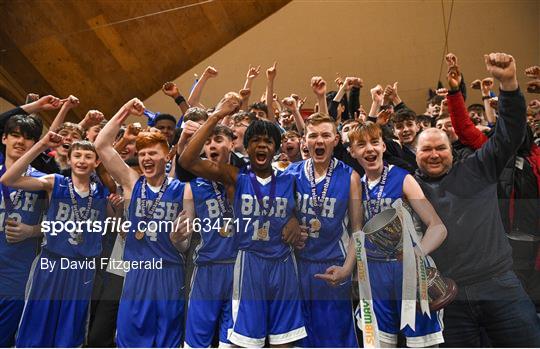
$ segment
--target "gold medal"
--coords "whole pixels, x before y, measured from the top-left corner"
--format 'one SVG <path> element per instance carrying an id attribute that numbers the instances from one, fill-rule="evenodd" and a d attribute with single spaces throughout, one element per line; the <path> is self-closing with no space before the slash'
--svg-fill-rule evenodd
<path id="1" fill-rule="evenodd" d="M 268 235 L 268 232 L 266 228 L 262 227 L 257 230 L 257 235 L 259 239 L 266 239 Z"/>
<path id="2" fill-rule="evenodd" d="M 321 223 L 319 219 L 318 218 L 314 218 L 310 220 L 311 230 L 312 232 L 316 232 L 320 230 L 321 228 Z"/>
<path id="3" fill-rule="evenodd" d="M 145 232 L 139 230 L 139 232 L 138 230 L 135 234 L 135 238 L 138 240 L 144 239 L 142 238 L 145 236 Z"/>
<path id="4" fill-rule="evenodd" d="M 229 237 L 229 233 L 225 227 L 226 226 L 222 226 L 219 231 L 219 235 L 222 237 L 226 238 Z"/>

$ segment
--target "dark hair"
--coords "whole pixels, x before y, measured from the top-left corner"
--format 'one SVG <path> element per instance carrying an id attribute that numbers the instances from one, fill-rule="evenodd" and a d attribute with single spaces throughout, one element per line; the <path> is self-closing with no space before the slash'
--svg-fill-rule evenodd
<path id="1" fill-rule="evenodd" d="M 89 141 L 85 140 L 79 140 L 74 142 L 73 142 L 70 147 L 68 152 L 68 156 L 69 158 L 74 150 L 88 150 L 94 152 L 96 156 L 96 160 L 99 157 L 93 143 Z"/>
<path id="2" fill-rule="evenodd" d="M 440 105 L 445 98 L 445 97 L 439 95 L 435 95 L 428 101 L 427 106 L 432 105 Z"/>
<path id="3" fill-rule="evenodd" d="M 416 119 L 417 123 L 420 123 L 426 121 L 430 123 L 431 125 L 432 121 L 432 119 L 429 115 L 423 114 L 419 114 L 421 115 L 417 115 Z"/>
<path id="4" fill-rule="evenodd" d="M 257 119 L 255 114 L 251 112 L 239 111 L 241 112 L 236 113 L 232 116 L 235 124 L 245 119 L 248 119 L 250 123 Z"/>
<path id="5" fill-rule="evenodd" d="M 246 149 L 248 148 L 248 144 L 250 139 L 256 136 L 262 135 L 270 137 L 274 140 L 276 152 L 280 148 L 281 144 L 281 134 L 279 128 L 273 123 L 263 120 L 254 120 L 249 126 L 246 130 L 244 134 L 243 144 Z"/>
<path id="6" fill-rule="evenodd" d="M 184 122 L 190 120 L 196 122 L 201 121 L 205 121 L 208 119 L 208 115 L 207 111 L 201 108 L 197 107 L 190 107 L 186 112 L 184 116 Z"/>
<path id="7" fill-rule="evenodd" d="M 214 129 L 213 130 L 212 135 L 215 136 L 219 135 L 223 135 L 227 137 L 232 140 L 234 139 L 234 135 L 232 130 L 228 127 L 223 125 L 216 125 Z"/>
<path id="8" fill-rule="evenodd" d="M 32 115 L 31 116 L 19 114 L 13 116 L 6 122 L 4 130 L 4 134 L 5 136 L 18 131 L 23 137 L 34 140 L 35 142 L 39 141 L 42 132 L 43 126 L 42 120 Z"/>
<path id="9" fill-rule="evenodd" d="M 254 103 L 249 106 L 249 110 L 256 109 L 264 111 L 268 116 L 268 107 L 266 103 L 262 102 L 256 102 L 258 103 Z"/>
<path id="10" fill-rule="evenodd" d="M 168 120 L 172 122 L 176 125 L 176 119 L 173 115 L 167 114 L 160 114 L 154 118 L 154 124 L 158 124 L 156 123 L 162 120 Z"/>
<path id="11" fill-rule="evenodd" d="M 471 111 L 472 110 L 485 112 L 485 109 L 483 105 L 481 104 L 472 104 L 467 107 L 467 111 Z"/>
<path id="12" fill-rule="evenodd" d="M 406 109 L 401 109 L 395 113 L 393 117 L 393 121 L 394 123 L 408 121 L 406 120 L 411 120 L 416 122 L 417 117 L 415 112 L 409 109 L 405 108 Z"/>

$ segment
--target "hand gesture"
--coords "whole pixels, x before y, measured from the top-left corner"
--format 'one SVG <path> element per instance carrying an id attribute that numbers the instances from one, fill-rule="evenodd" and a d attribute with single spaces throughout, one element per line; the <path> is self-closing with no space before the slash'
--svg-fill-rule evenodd
<path id="1" fill-rule="evenodd" d="M 39 95 L 34 93 L 28 93 L 26 97 L 25 105 L 36 101 L 39 100 Z"/>
<path id="2" fill-rule="evenodd" d="M 277 62 L 274 62 L 273 66 L 267 69 L 266 73 L 268 80 L 269 80 L 273 81 L 275 78 L 277 74 L 277 70 L 276 68 Z"/>
<path id="3" fill-rule="evenodd" d="M 67 108 L 68 110 L 77 107 L 80 103 L 80 102 L 78 98 L 72 95 L 69 96 L 69 97 L 62 100 L 60 101 L 63 102 L 62 108 Z"/>
<path id="4" fill-rule="evenodd" d="M 493 86 L 493 78 L 486 78 L 482 80 L 481 84 L 482 94 L 486 96 L 488 96 Z"/>
<path id="5" fill-rule="evenodd" d="M 256 67 L 252 67 L 250 64 L 249 67 L 246 77 L 248 80 L 252 80 L 256 78 L 260 73 L 260 65 Z"/>
<path id="6" fill-rule="evenodd" d="M 363 80 L 361 78 L 357 77 L 350 77 L 350 81 L 352 86 L 360 88 L 364 87 L 363 86 Z"/>
<path id="7" fill-rule="evenodd" d="M 64 139 L 65 138 L 61 136 L 56 133 L 49 131 L 40 141 L 42 144 L 48 148 L 55 148 L 61 145 Z"/>
<path id="8" fill-rule="evenodd" d="M 448 89 L 444 88 L 441 88 L 436 90 L 436 94 L 439 96 L 443 96 L 443 97 L 447 96 L 448 92 Z"/>
<path id="9" fill-rule="evenodd" d="M 170 239 L 173 243 L 177 243 L 185 240 L 190 237 L 191 233 L 192 233 L 190 227 L 188 226 L 189 220 L 185 210 L 182 210 L 179 215 L 175 221 L 173 226 L 174 228 L 169 235 Z"/>
<path id="10" fill-rule="evenodd" d="M 138 135 L 142 130 L 142 125 L 139 123 L 135 123 L 128 125 L 124 133 L 123 138 L 130 142 L 135 140 Z"/>
<path id="11" fill-rule="evenodd" d="M 239 94 L 242 99 L 243 100 L 248 100 L 251 94 L 251 90 L 248 88 L 246 89 L 241 89 L 239 92 Z"/>
<path id="12" fill-rule="evenodd" d="M 373 102 L 374 102 L 381 105 L 383 104 L 383 89 L 381 85 L 376 85 L 375 87 L 370 90 Z"/>
<path id="13" fill-rule="evenodd" d="M 314 76 L 311 80 L 311 85 L 313 90 L 316 95 L 321 97 L 326 95 L 326 82 L 322 77 L 318 76 Z"/>
<path id="14" fill-rule="evenodd" d="M 392 101 L 396 98 L 397 94 L 397 86 L 398 82 L 395 82 L 393 86 L 389 85 L 386 86 L 383 93 L 383 104 L 385 105 Z"/>
<path id="15" fill-rule="evenodd" d="M 228 115 L 229 115 L 233 114 L 238 111 L 241 105 L 241 101 L 235 96 L 234 95 L 226 94 L 218 104 L 215 110 L 214 114 L 218 115 L 222 118 Z"/>
<path id="16" fill-rule="evenodd" d="M 540 78 L 540 66 L 534 66 L 527 68 L 525 71 L 526 76 L 532 78 Z"/>
<path id="17" fill-rule="evenodd" d="M 316 274 L 313 276 L 317 279 L 326 281 L 328 284 L 334 287 L 339 285 L 340 284 L 349 276 L 346 272 L 344 268 L 340 266 L 332 266 L 328 268 L 327 269 L 324 274 Z"/>
<path id="18" fill-rule="evenodd" d="M 5 229 L 6 241 L 9 243 L 15 243 L 20 242 L 32 236 L 33 231 L 34 227 L 17 221 L 16 219 L 10 218 L 5 218 Z"/>
<path id="19" fill-rule="evenodd" d="M 337 76 L 335 80 L 333 81 L 335 82 L 338 89 L 340 89 L 344 83 L 343 79 L 341 78 L 343 77 Z"/>
<path id="20" fill-rule="evenodd" d="M 97 110 L 89 110 L 85 116 L 83 120 L 84 124 L 87 129 L 93 126 L 100 124 L 104 119 L 104 114 Z"/>
<path id="21" fill-rule="evenodd" d="M 137 98 L 133 98 L 133 99 L 127 102 L 124 106 L 124 108 L 128 111 L 130 115 L 142 116 L 144 112 L 145 108 L 144 104 Z"/>
<path id="22" fill-rule="evenodd" d="M 505 85 L 503 89 L 509 90 L 513 90 L 518 88 L 516 73 L 516 66 L 514 58 L 510 55 L 503 53 L 491 53 L 488 55 L 484 55 L 484 59 L 488 72 L 495 78 L 500 81 L 501 85 Z"/>
<path id="23" fill-rule="evenodd" d="M 447 74 L 447 78 L 448 84 L 451 90 L 458 90 L 461 83 L 462 78 L 460 70 L 458 66 L 454 65 L 455 66 L 449 66 Z"/>
<path id="24" fill-rule="evenodd" d="M 112 207 L 116 214 L 120 214 L 123 212 L 124 208 L 124 201 L 125 203 L 124 197 L 118 194 L 111 193 L 108 197 L 111 207 Z"/>
<path id="25" fill-rule="evenodd" d="M 292 97 L 287 97 L 282 100 L 282 103 L 289 111 L 294 112 L 298 110 L 297 103 L 296 99 L 291 96 Z"/>
<path id="26" fill-rule="evenodd" d="M 534 115 L 540 111 L 540 101 L 537 99 L 536 99 L 529 102 L 528 107 L 531 108 L 531 109 Z"/>
<path id="27" fill-rule="evenodd" d="M 390 109 L 386 109 L 379 111 L 379 113 L 377 115 L 377 119 L 376 123 L 382 126 L 387 124 L 389 120 L 392 113 Z"/>
<path id="28" fill-rule="evenodd" d="M 214 67 L 210 66 L 208 66 L 205 70 L 202 75 L 202 78 L 212 78 L 217 77 L 218 73 L 218 72 Z"/>
<path id="29" fill-rule="evenodd" d="M 540 92 L 540 79 L 536 79 L 538 80 L 533 80 L 528 82 L 527 85 L 527 92 L 532 93 L 539 94 Z"/>
<path id="30" fill-rule="evenodd" d="M 458 65 L 457 56 L 452 53 L 448 53 L 445 57 L 446 62 L 448 67 L 450 68 L 451 67 L 456 66 Z"/>
<path id="31" fill-rule="evenodd" d="M 498 97 L 494 97 L 489 99 L 489 104 L 492 109 L 497 110 L 498 110 Z"/>
<path id="32" fill-rule="evenodd" d="M 174 82 L 167 82 L 162 86 L 162 90 L 164 94 L 172 98 L 175 98 L 181 95 L 178 88 Z"/>
<path id="33" fill-rule="evenodd" d="M 39 111 L 43 111 L 54 110 L 60 108 L 63 103 L 63 101 L 58 98 L 51 95 L 47 95 L 42 97 L 38 99 L 36 103 L 38 104 Z"/>
<path id="34" fill-rule="evenodd" d="M 471 83 L 470 87 L 473 89 L 481 89 L 481 80 L 479 79 L 477 79 L 472 82 Z"/>
<path id="35" fill-rule="evenodd" d="M 296 217 L 291 217 L 284 227 L 282 231 L 282 238 L 284 242 L 294 245 L 300 237 L 301 229 L 299 223 L 299 222 Z"/>

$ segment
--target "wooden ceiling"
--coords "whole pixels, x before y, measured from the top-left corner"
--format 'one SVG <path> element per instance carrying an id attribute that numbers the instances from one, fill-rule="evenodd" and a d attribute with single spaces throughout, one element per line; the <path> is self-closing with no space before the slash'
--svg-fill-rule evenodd
<path id="1" fill-rule="evenodd" d="M 145 99 L 161 87 L 165 81 L 173 80 L 282 7 L 291 0 L 130 0 L 0 0 L 0 96 L 14 104 L 22 104 L 27 93 L 32 92 L 42 95 L 51 94 L 64 98 L 71 94 L 77 96 L 82 103 L 68 119 L 81 119 L 88 109 L 99 109 L 109 118 L 126 100 L 135 97 Z M 53 114 L 43 116 L 45 123 L 49 125 Z"/>

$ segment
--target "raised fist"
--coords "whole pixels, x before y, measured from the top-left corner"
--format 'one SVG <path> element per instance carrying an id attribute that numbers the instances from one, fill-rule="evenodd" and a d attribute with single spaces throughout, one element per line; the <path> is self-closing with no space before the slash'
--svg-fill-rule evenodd
<path id="1" fill-rule="evenodd" d="M 471 83 L 470 87 L 473 89 L 481 89 L 481 80 L 479 79 L 477 79 L 472 82 Z"/>
<path id="2" fill-rule="evenodd" d="M 363 80 L 361 78 L 357 77 L 350 77 L 352 86 L 360 88 L 364 87 L 363 86 Z"/>
<path id="3" fill-rule="evenodd" d="M 266 74 L 268 79 L 270 80 L 274 80 L 277 74 L 277 70 L 276 68 L 277 62 L 274 62 L 273 66 L 267 69 Z"/>
<path id="4" fill-rule="evenodd" d="M 481 89 L 483 94 L 487 96 L 493 87 L 493 78 L 486 78 L 481 81 Z"/>
<path id="5" fill-rule="evenodd" d="M 534 78 L 540 78 L 540 66 L 533 66 L 526 69 L 525 68 L 525 73 L 527 77 Z"/>
<path id="6" fill-rule="evenodd" d="M 238 111 L 241 105 L 241 101 L 235 93 L 227 93 L 218 104 L 215 111 L 219 116 L 224 117 L 232 114 Z"/>
<path id="7" fill-rule="evenodd" d="M 128 125 L 124 134 L 123 137 L 129 141 L 131 141 L 135 140 L 138 135 L 142 130 L 142 126 L 139 122 Z"/>
<path id="8" fill-rule="evenodd" d="M 71 109 L 77 107 L 80 103 L 79 99 L 76 97 L 72 95 L 69 96 L 69 97 L 63 100 L 64 102 L 63 106 L 66 108 Z"/>
<path id="9" fill-rule="evenodd" d="M 39 141 L 44 145 L 49 148 L 55 148 L 61 145 L 64 139 L 63 137 L 58 134 L 51 131 L 50 131 Z"/>
<path id="10" fill-rule="evenodd" d="M 213 67 L 212 66 L 208 66 L 203 73 L 202 77 L 211 78 L 215 77 L 218 75 L 218 71 Z"/>
<path id="11" fill-rule="evenodd" d="M 53 110 L 60 108 L 63 103 L 63 101 L 58 98 L 51 95 L 47 95 L 42 97 L 38 99 L 36 103 L 38 104 L 39 108 L 40 111 L 44 111 Z"/>
<path id="12" fill-rule="evenodd" d="M 343 79 L 341 78 L 343 77 L 338 76 L 334 81 L 336 84 L 338 89 L 342 88 L 341 87 L 344 83 Z"/>
<path id="13" fill-rule="evenodd" d="M 84 119 L 85 123 L 84 121 L 85 126 L 87 129 L 93 126 L 97 125 L 102 121 L 104 120 L 104 114 L 97 110 L 89 110 L 85 116 Z"/>
<path id="14" fill-rule="evenodd" d="M 167 82 L 162 86 L 162 90 L 164 94 L 170 97 L 175 98 L 181 95 L 178 88 L 174 82 Z"/>
<path id="15" fill-rule="evenodd" d="M 381 85 L 377 85 L 370 90 L 370 91 L 372 98 L 373 101 L 377 103 L 382 104 L 383 100 L 383 89 Z"/>
<path id="16" fill-rule="evenodd" d="M 539 94 L 540 92 L 540 79 L 536 79 L 538 80 L 533 80 L 528 82 L 527 85 L 527 92 L 532 93 Z"/>
<path id="17" fill-rule="evenodd" d="M 536 99 L 531 101 L 530 101 L 528 105 L 534 113 L 538 113 L 540 110 L 540 101 Z"/>
<path id="18" fill-rule="evenodd" d="M 440 96 L 446 97 L 448 94 L 448 89 L 444 88 L 439 88 L 441 89 L 437 89 L 436 92 L 437 95 Z"/>
<path id="19" fill-rule="evenodd" d="M 449 84 L 450 89 L 455 90 L 459 89 L 459 86 L 461 82 L 461 73 L 458 66 L 456 65 L 452 65 L 454 66 L 449 66 L 447 76 L 448 86 Z"/>
<path id="20" fill-rule="evenodd" d="M 133 98 L 133 99 L 127 102 L 124 106 L 128 111 L 131 115 L 142 116 L 144 112 L 145 108 L 144 104 L 137 98 Z"/>
<path id="21" fill-rule="evenodd" d="M 284 106 L 290 111 L 296 111 L 298 107 L 297 106 L 297 102 L 295 98 L 291 97 L 287 97 L 282 100 L 283 107 Z"/>
<path id="22" fill-rule="evenodd" d="M 260 65 L 256 67 L 252 67 L 250 64 L 248 71 L 246 75 L 246 78 L 250 80 L 254 79 L 259 75 L 260 71 Z"/>
<path id="23" fill-rule="evenodd" d="M 510 90 L 514 90 L 518 88 L 516 73 L 516 66 L 514 58 L 510 55 L 503 53 L 491 53 L 488 55 L 484 55 L 485 64 L 488 71 L 493 77 L 500 81 L 503 89 Z"/>
<path id="24" fill-rule="evenodd" d="M 243 89 L 239 91 L 239 94 L 242 99 L 247 99 L 249 98 L 251 94 L 251 90 L 249 89 Z"/>
<path id="25" fill-rule="evenodd" d="M 492 97 L 494 98 L 490 98 L 488 102 L 489 102 L 490 107 L 495 110 L 498 110 L 498 97 Z"/>
<path id="26" fill-rule="evenodd" d="M 25 105 L 36 101 L 39 99 L 39 95 L 34 93 L 28 93 L 26 97 Z"/>
<path id="27" fill-rule="evenodd" d="M 318 76 L 314 76 L 311 80 L 311 85 L 314 92 L 317 96 L 325 96 L 326 94 L 326 82 L 322 77 Z"/>
<path id="28" fill-rule="evenodd" d="M 457 66 L 458 64 L 457 60 L 457 56 L 452 53 L 448 53 L 445 57 L 446 62 L 448 67 L 451 68 L 449 67 Z"/>

